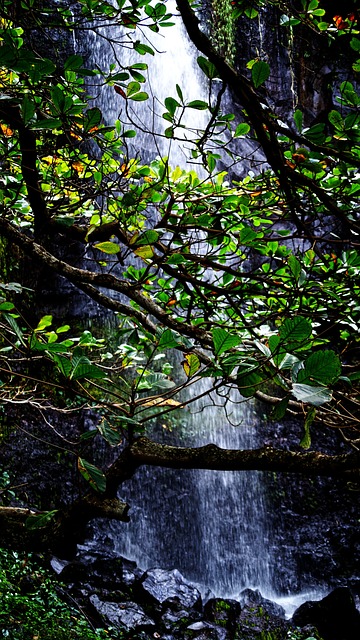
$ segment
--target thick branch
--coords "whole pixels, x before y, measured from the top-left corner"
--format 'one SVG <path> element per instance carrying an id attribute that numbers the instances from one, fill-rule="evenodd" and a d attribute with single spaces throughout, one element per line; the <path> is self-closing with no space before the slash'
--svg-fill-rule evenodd
<path id="1" fill-rule="evenodd" d="M 45 525 L 38 528 L 27 528 L 26 523 L 29 517 L 42 515 L 29 509 L 13 507 L 6 507 L 0 506 L 0 521 L 1 541 L 2 545 L 16 548 L 35 549 L 62 549 L 71 547 L 82 537 L 85 526 L 89 520 L 98 517 L 113 519 L 124 522 L 129 522 L 128 512 L 129 506 L 115 497 L 111 498 L 101 496 L 97 494 L 89 495 L 72 504 L 70 508 L 58 511 Z"/>
<path id="2" fill-rule="evenodd" d="M 199 327 L 194 327 L 187 323 L 179 322 L 169 313 L 161 309 L 151 298 L 146 296 L 135 286 L 109 273 L 102 273 L 74 267 L 56 257 L 40 245 L 16 229 L 6 219 L 0 219 L 0 233 L 21 248 L 25 253 L 64 277 L 77 286 L 85 290 L 84 285 L 88 284 L 97 287 L 102 287 L 122 294 L 137 303 L 144 311 L 153 316 L 165 325 L 189 337 L 197 340 L 204 346 L 213 345 L 210 335 Z M 101 299 L 102 303 L 112 309 L 115 307 L 113 298 L 103 295 Z M 89 285 L 85 291 L 91 295 L 95 292 Z"/>
<path id="3" fill-rule="evenodd" d="M 354 453 L 335 455 L 329 455 L 314 451 L 306 452 L 296 452 L 276 449 L 269 446 L 251 450 L 236 450 L 222 449 L 212 444 L 197 448 L 185 448 L 160 444 L 143 437 L 138 439 L 124 451 L 117 461 L 110 468 L 107 475 L 109 483 L 108 487 L 109 491 L 114 491 L 116 485 L 130 477 L 140 465 L 150 465 L 159 467 L 179 469 L 204 469 L 234 471 L 252 470 L 297 473 L 313 476 L 329 476 L 358 481 L 360 477 L 360 453 Z"/>
<path id="4" fill-rule="evenodd" d="M 18 131 L 21 156 L 21 165 L 22 173 L 26 187 L 28 200 L 34 215 L 34 227 L 35 237 L 40 237 L 44 232 L 49 219 L 49 215 L 40 185 L 40 180 L 36 164 L 37 160 L 36 137 L 34 133 L 25 125 L 22 119 L 19 108 L 4 101 L 5 105 L 0 107 L 0 118 L 8 122 L 11 128 Z"/>
<path id="5" fill-rule="evenodd" d="M 284 157 L 276 135 L 276 125 L 268 114 L 267 109 L 263 104 L 264 100 L 260 99 L 249 81 L 244 75 L 237 71 L 215 50 L 206 34 L 199 29 L 199 21 L 188 0 L 178 0 L 177 5 L 189 37 L 195 46 L 214 64 L 223 80 L 229 87 L 246 111 L 248 120 L 254 129 L 258 140 L 264 152 L 267 161 L 274 172 L 278 177 L 282 188 L 290 204 L 294 202 L 294 186 L 306 187 L 310 191 L 315 191 L 317 196 L 332 213 L 344 218 L 344 214 L 333 199 L 322 189 L 300 172 L 292 170 L 286 165 Z M 299 230 L 307 233 L 300 220 L 293 213 L 293 219 Z"/>

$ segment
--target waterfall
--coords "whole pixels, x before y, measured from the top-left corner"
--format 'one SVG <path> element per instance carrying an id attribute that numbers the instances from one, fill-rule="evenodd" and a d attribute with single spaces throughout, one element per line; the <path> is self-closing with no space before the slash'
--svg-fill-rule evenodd
<path id="1" fill-rule="evenodd" d="M 276 592 L 304 589 L 305 583 L 290 582 L 299 572 L 295 559 L 288 554 L 286 561 L 287 574 L 292 575 L 282 590 L 283 581 L 279 577 L 279 552 L 272 539 L 273 517 L 264 486 L 264 475 L 256 472 L 182 471 L 154 468 L 144 468 L 139 470 L 134 478 L 121 487 L 120 496 L 130 504 L 131 523 L 99 523 L 94 546 L 106 540 L 116 552 L 136 561 L 141 568 L 157 567 L 180 570 L 185 577 L 199 584 L 204 593 L 208 588 L 219 597 L 237 597 L 245 587 L 259 588 L 266 597 L 274 598 Z M 171 166 L 187 166 L 189 141 L 184 138 L 180 144 L 163 137 L 157 138 L 150 131 L 161 132 L 170 124 L 162 118 L 164 99 L 177 96 L 176 84 L 181 87 L 186 101 L 208 98 L 208 89 L 196 63 L 197 51 L 188 40 L 179 19 L 175 18 L 176 26 L 162 30 L 163 35 L 151 34 L 151 42 L 158 53 L 154 56 L 138 56 L 130 45 L 125 32 L 99 31 L 97 37 L 89 33 L 90 41 L 81 45 L 91 53 L 89 66 L 108 68 L 111 63 L 123 69 L 134 63 L 147 61 L 149 65 L 147 81 L 142 87 L 152 98 L 148 101 L 139 103 L 124 100 L 111 86 L 97 85 L 95 102 L 101 109 L 105 120 L 109 125 L 119 118 L 127 130 L 139 124 L 141 129 L 128 148 L 129 158 L 132 152 L 147 163 L 157 156 L 167 155 Z M 245 449 L 257 447 L 260 419 L 250 402 L 245 403 L 234 393 L 229 400 L 214 394 L 204 404 L 197 401 L 190 408 L 175 411 L 168 420 L 151 425 L 151 437 L 160 442 L 193 446 L 200 446 L 211 442 L 227 449 Z M 258 166 L 263 160 L 250 142 L 244 141 L 243 155 L 250 156 L 238 172 L 244 175 L 252 161 Z M 193 109 L 186 109 L 186 126 L 196 129 L 204 127 L 204 112 Z M 264 24 L 259 17 L 260 49 L 265 50 L 267 44 Z M 201 395 L 206 390 L 205 381 L 201 381 L 189 393 Z M 277 60 L 281 83 L 287 82 L 289 73 L 280 73 L 281 63 Z M 108 37 L 122 39 L 124 46 L 109 44 Z M 182 375 L 174 370 L 174 377 Z"/>
<path id="2" fill-rule="evenodd" d="M 236 597 L 244 587 L 258 588 L 269 596 L 273 595 L 270 562 L 269 526 L 264 493 L 259 473 L 200 470 L 168 470 L 144 468 L 128 483 L 121 488 L 120 496 L 131 504 L 131 522 L 120 529 L 114 524 L 112 530 L 116 538 L 115 548 L 120 554 L 133 559 L 142 567 L 160 566 L 169 569 L 178 568 L 186 577 L 199 585 L 204 593 L 207 588 L 220 597 Z M 164 425 L 156 425 L 151 437 L 159 441 L 176 442 L 186 446 L 200 446 L 210 442 L 229 449 L 251 448 L 257 445 L 257 428 L 258 420 L 252 405 L 233 393 L 229 402 L 213 392 L 208 400 L 196 400 L 189 410 L 182 409 Z M 191 389 L 192 394 L 201 394 L 208 389 L 204 380 Z M 166 432 L 171 427 L 172 433 Z"/>
<path id="3" fill-rule="evenodd" d="M 111 125 L 118 119 L 122 122 L 124 129 L 137 129 L 136 136 L 132 142 L 128 141 L 129 157 L 139 155 L 144 162 L 149 162 L 157 156 L 168 156 L 170 166 L 177 166 L 201 169 L 200 165 L 195 165 L 194 161 L 188 163 L 191 133 L 206 126 L 207 119 L 203 111 L 187 108 L 181 121 L 185 128 L 176 128 L 176 137 L 182 137 L 180 142 L 164 137 L 164 130 L 171 124 L 161 117 L 166 110 L 164 106 L 165 98 L 172 97 L 179 101 L 177 86 L 180 87 L 184 103 L 199 99 L 204 101 L 208 100 L 208 89 L 204 84 L 204 78 L 196 61 L 198 54 L 197 50 L 187 37 L 179 15 L 176 15 L 176 0 L 170 0 L 167 4 L 168 10 L 174 13 L 174 26 L 161 28 L 159 33 L 149 32 L 147 46 L 151 46 L 156 55 L 141 55 L 135 51 L 130 43 L 129 32 L 116 26 L 99 28 L 95 33 L 88 33 L 86 42 L 82 42 L 81 46 L 85 48 L 85 55 L 89 58 L 91 67 L 96 66 L 107 70 L 113 64 L 117 70 L 125 70 L 129 65 L 144 63 L 148 65 L 148 71 L 140 71 L 146 78 L 146 82 L 141 85 L 141 91 L 148 92 L 149 100 L 142 102 L 126 100 L 110 86 L 98 86 L 96 102 L 101 109 L 106 123 Z M 108 38 L 112 40 L 111 46 Z"/>
<path id="4" fill-rule="evenodd" d="M 209 589 L 218 596 L 237 596 L 244 587 L 260 588 L 268 597 L 273 594 L 270 561 L 269 522 L 261 475 L 255 472 L 181 471 L 143 468 L 121 488 L 120 496 L 131 504 L 131 520 L 130 524 L 106 523 L 107 535 L 111 536 L 118 553 L 135 560 L 143 568 L 158 567 L 180 570 L 184 576 L 198 584 L 204 592 Z M 161 118 L 165 97 L 176 97 L 176 85 L 181 86 L 185 101 L 208 98 L 208 89 L 196 63 L 197 51 L 187 37 L 178 16 L 176 26 L 162 30 L 163 35 L 151 34 L 151 45 L 162 53 L 149 60 L 148 81 L 142 86 L 151 96 L 151 101 L 135 103 L 127 114 L 123 99 L 113 88 L 99 85 L 96 102 L 101 109 L 106 122 L 110 124 L 119 118 L 126 123 L 130 118 L 144 130 L 160 132 L 170 124 Z M 156 440 L 191 446 L 199 446 L 211 442 L 227 449 L 243 449 L 257 446 L 257 419 L 253 406 L 233 393 L 230 400 L 214 393 L 206 400 L 197 401 L 188 409 L 178 410 L 166 423 L 153 425 L 151 435 Z M 124 68 L 139 61 L 144 63 L 144 56 L 138 56 L 131 48 L 110 46 L 107 39 L 118 35 L 101 29 L 96 38 L 92 35 L 87 47 L 91 54 L 91 64 L 106 68 L 117 61 Z M 159 141 L 150 133 L 140 131 L 134 140 L 133 151 L 147 161 L 158 155 L 168 155 L 171 166 L 186 164 L 188 141 L 175 144 L 164 137 Z M 186 123 L 189 128 L 205 127 L 203 111 L 186 109 Z M 189 393 L 202 396 L 208 382 L 200 381 Z M 121 36 L 126 45 L 126 32 Z"/>

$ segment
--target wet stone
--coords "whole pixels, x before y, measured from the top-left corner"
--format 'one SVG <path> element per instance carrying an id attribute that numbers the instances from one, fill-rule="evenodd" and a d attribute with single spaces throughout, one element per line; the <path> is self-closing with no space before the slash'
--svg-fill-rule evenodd
<path id="1" fill-rule="evenodd" d="M 293 616 L 292 621 L 295 625 L 301 627 L 310 624 L 315 626 L 324 640 L 355 640 L 355 638 L 360 638 L 360 613 L 357 611 L 352 593 L 347 587 L 339 587 L 332 592 L 320 601 L 308 601 L 301 605 L 295 612 Z"/>
<path id="2" fill-rule="evenodd" d="M 127 630 L 148 630 L 150 631 L 155 629 L 155 623 L 144 611 L 139 605 L 133 602 L 122 602 L 122 603 L 103 601 L 96 595 L 92 595 L 89 599 L 92 605 L 104 621 L 108 624 L 113 625 L 118 628 L 124 628 Z"/>
<path id="3" fill-rule="evenodd" d="M 284 608 L 280 605 L 268 599 L 264 598 L 259 590 L 253 590 L 249 588 L 242 591 L 239 596 L 239 600 L 242 606 L 253 607 L 263 607 L 269 615 L 281 618 L 285 618 L 285 612 Z"/>
<path id="4" fill-rule="evenodd" d="M 201 608 L 201 595 L 197 588 L 185 579 L 178 570 L 169 571 L 160 569 L 154 569 L 146 572 L 138 587 L 144 598 L 156 605 L 163 605 L 165 602 L 171 609 L 173 605 L 189 610 L 193 608 Z"/>
<path id="5" fill-rule="evenodd" d="M 223 627 L 232 633 L 234 633 L 241 611 L 240 603 L 235 600 L 229 600 L 218 598 L 212 598 L 205 603 L 204 612 L 205 619 Z"/>
<path id="6" fill-rule="evenodd" d="M 200 621 L 188 626 L 187 630 L 194 632 L 194 634 L 192 637 L 198 640 L 229 640 L 231 636 L 229 634 L 226 629 L 223 628 L 205 621 Z"/>

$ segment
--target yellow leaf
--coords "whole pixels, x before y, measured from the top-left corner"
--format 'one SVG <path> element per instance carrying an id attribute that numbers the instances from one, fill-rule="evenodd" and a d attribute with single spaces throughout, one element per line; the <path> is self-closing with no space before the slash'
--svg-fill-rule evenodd
<path id="1" fill-rule="evenodd" d="M 13 136 L 13 130 L 12 130 L 6 125 L 1 123 L 0 126 L 0 128 L 5 137 L 9 137 Z"/>
<path id="2" fill-rule="evenodd" d="M 49 155 L 41 158 L 41 161 L 44 162 L 49 165 L 53 164 L 57 164 L 62 161 L 58 158 L 57 158 L 54 156 Z"/>
<path id="3" fill-rule="evenodd" d="M 145 402 L 141 402 L 141 405 L 146 407 L 167 406 L 177 407 L 181 406 L 181 403 L 171 398 L 164 398 L 159 396 L 157 397 L 149 400 Z"/>
<path id="4" fill-rule="evenodd" d="M 154 254 L 154 252 L 151 246 L 149 245 L 145 245 L 138 248 L 134 251 L 135 254 L 145 260 L 152 258 Z"/>
<path id="5" fill-rule="evenodd" d="M 189 354 L 185 354 L 185 359 L 182 364 L 185 372 L 188 377 L 192 377 L 199 369 L 200 367 L 200 363 L 199 359 L 197 355 L 193 353 L 187 353 Z"/>
<path id="6" fill-rule="evenodd" d="M 72 166 L 78 174 L 82 172 L 84 169 L 84 165 L 79 161 L 74 161 L 76 162 L 72 163 Z"/>

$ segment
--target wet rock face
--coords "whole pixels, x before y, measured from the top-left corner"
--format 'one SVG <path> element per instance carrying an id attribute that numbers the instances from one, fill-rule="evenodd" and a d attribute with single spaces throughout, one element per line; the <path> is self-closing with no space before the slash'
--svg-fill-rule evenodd
<path id="1" fill-rule="evenodd" d="M 88 599 L 97 612 L 107 624 L 122 628 L 128 631 L 131 630 L 137 631 L 144 630 L 155 630 L 156 624 L 151 618 L 147 616 L 142 607 L 135 603 L 130 601 L 126 602 L 116 602 L 102 601 L 97 595 L 93 595 Z"/>
<path id="2" fill-rule="evenodd" d="M 197 609 L 201 608 L 201 595 L 197 588 L 187 581 L 183 577 L 178 570 L 168 571 L 160 569 L 154 569 L 146 572 L 137 587 L 137 590 L 141 598 L 158 607 L 165 603 L 188 609 Z"/>
<path id="3" fill-rule="evenodd" d="M 360 614 L 356 608 L 353 595 L 349 588 L 341 587 L 336 589 L 321 601 L 305 603 L 298 608 L 291 621 L 285 619 L 285 611 L 280 605 L 267 599 L 257 590 L 245 589 L 239 596 L 239 600 L 210 597 L 204 604 L 197 587 L 188 581 L 176 570 L 153 569 L 144 572 L 133 562 L 109 553 L 108 557 L 101 557 L 98 552 L 83 545 L 75 561 L 63 563 L 53 558 L 52 565 L 59 575 L 60 579 L 67 584 L 72 598 L 76 600 L 97 626 L 103 624 L 113 626 L 125 633 L 124 637 L 169 640 L 287 640 L 291 638 L 305 640 L 310 637 L 319 640 L 357 640 L 360 636 Z"/>
<path id="4" fill-rule="evenodd" d="M 332 592 L 320 601 L 309 601 L 300 606 L 295 612 L 292 620 L 295 625 L 301 627 L 310 624 L 315 626 L 324 640 L 355 640 L 355 638 L 360 638 L 360 613 L 357 611 L 352 593 L 347 587 L 339 587 Z"/>

